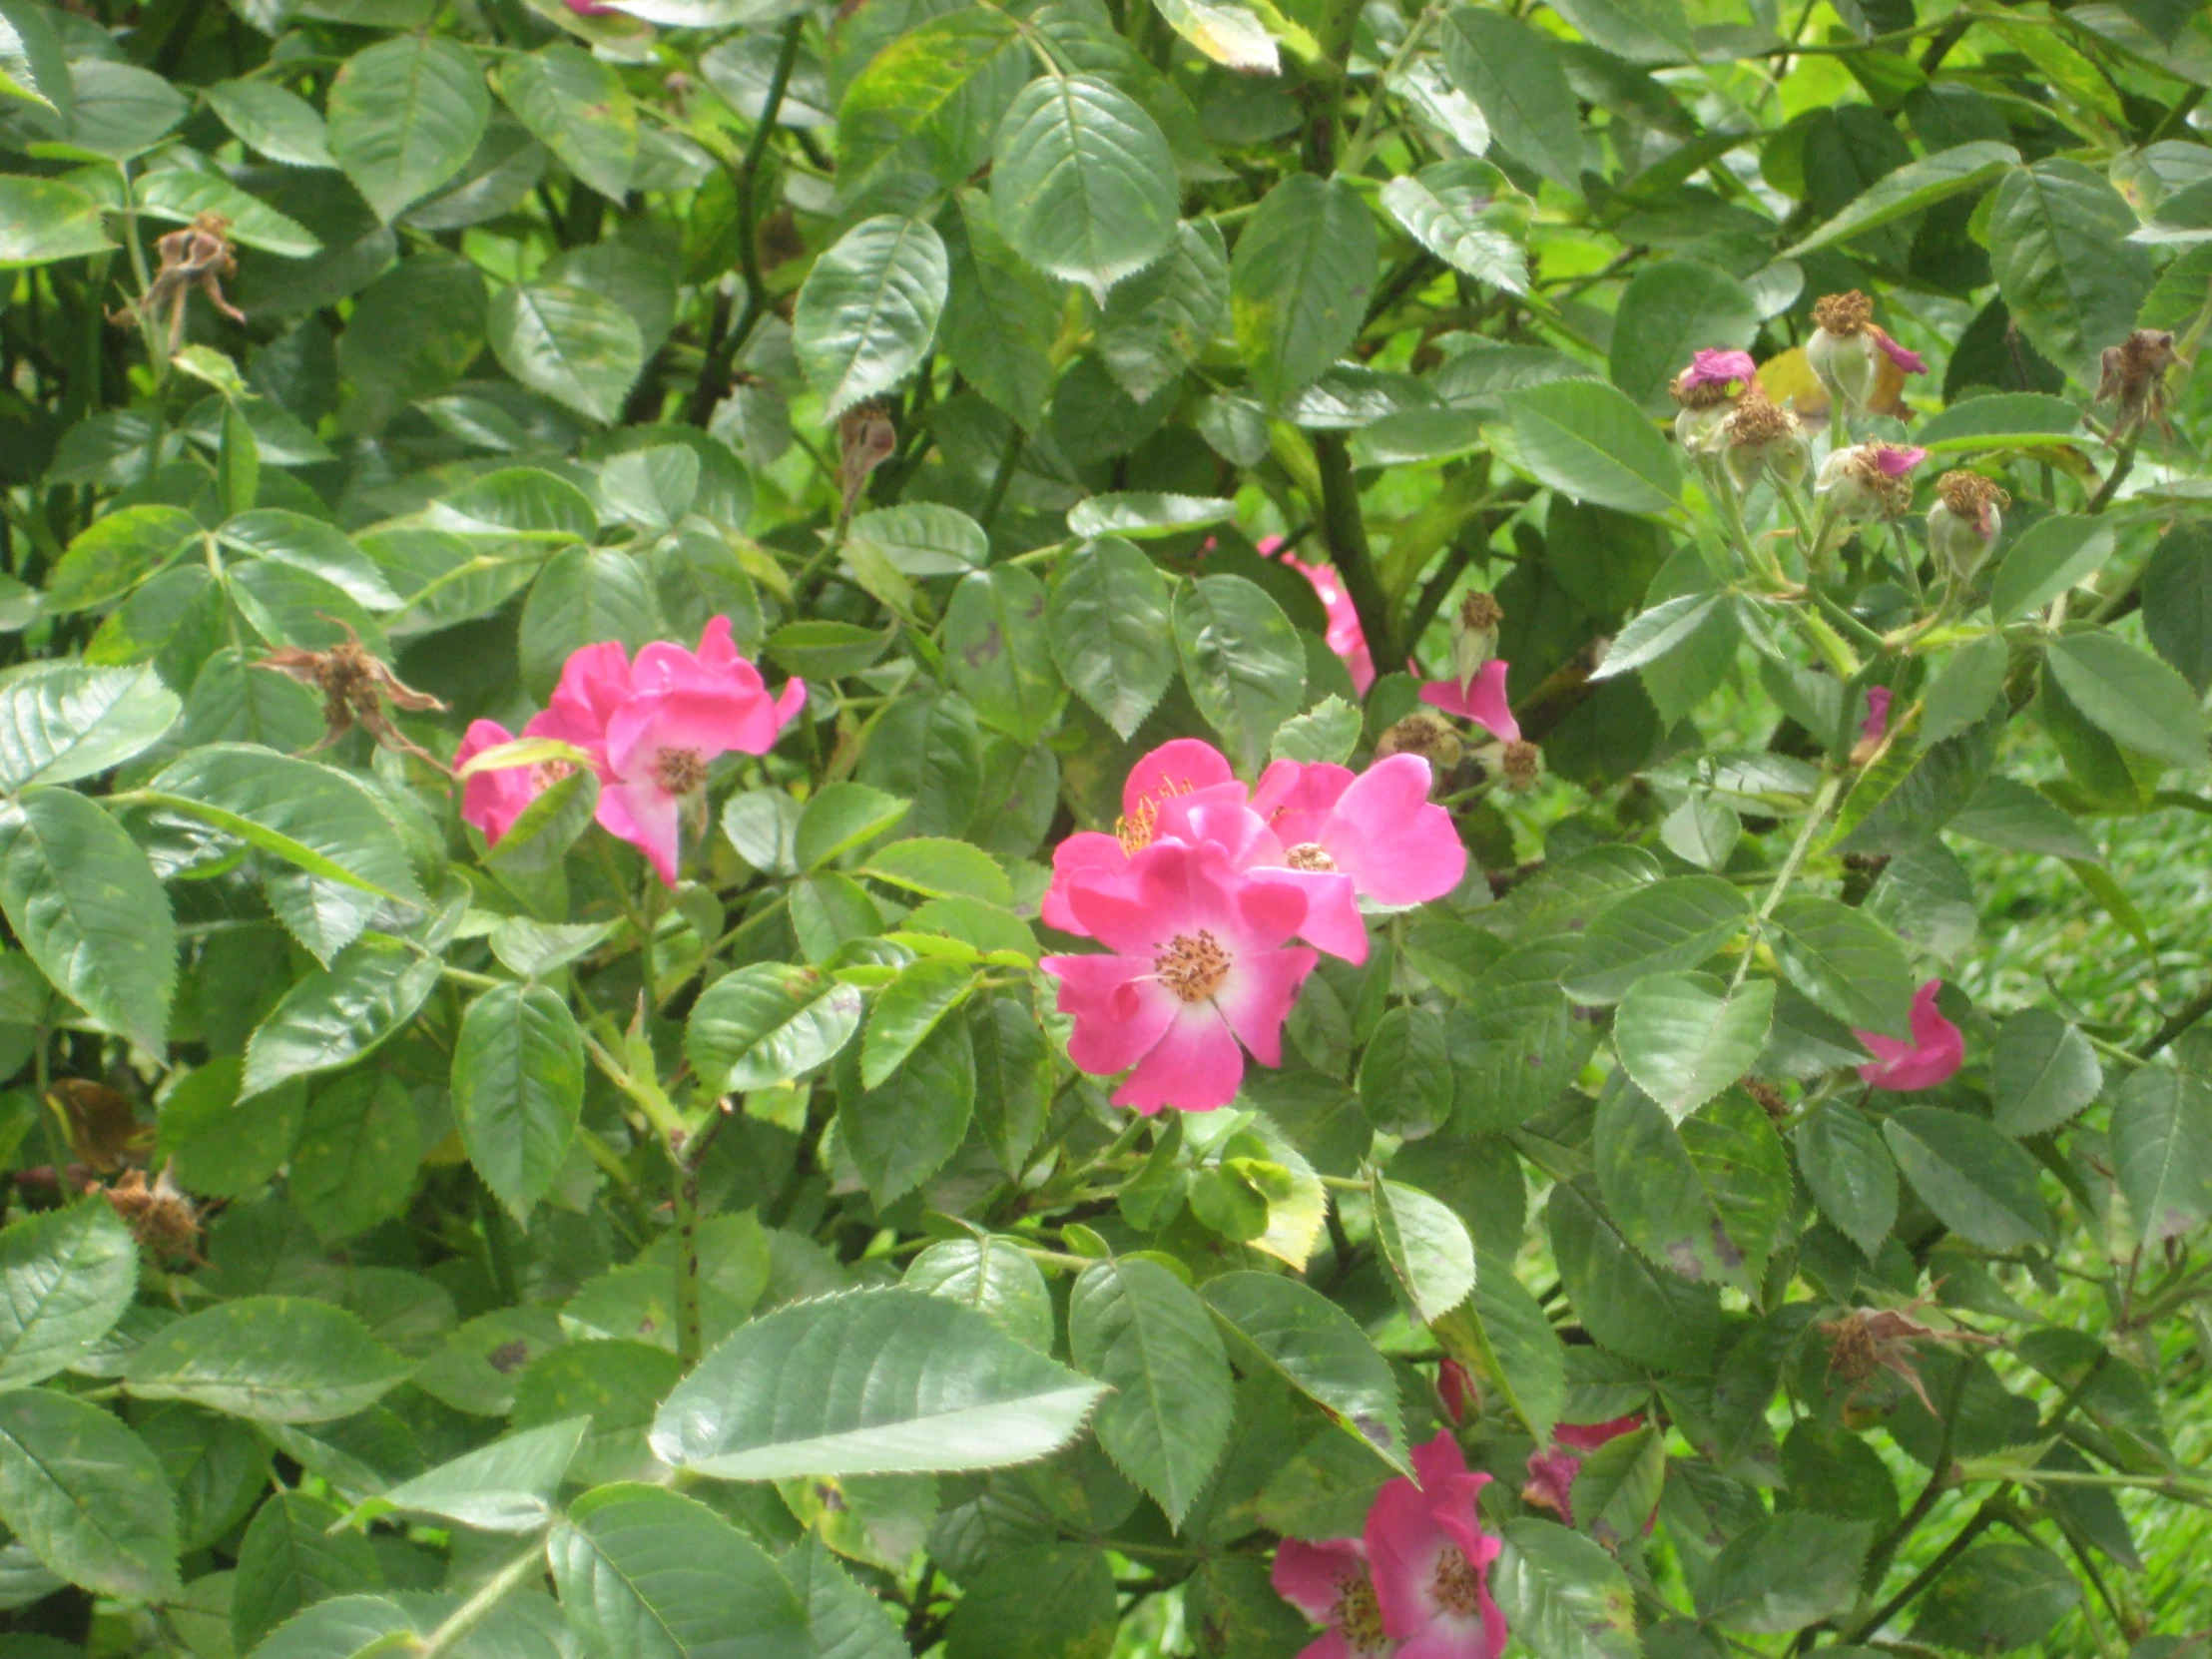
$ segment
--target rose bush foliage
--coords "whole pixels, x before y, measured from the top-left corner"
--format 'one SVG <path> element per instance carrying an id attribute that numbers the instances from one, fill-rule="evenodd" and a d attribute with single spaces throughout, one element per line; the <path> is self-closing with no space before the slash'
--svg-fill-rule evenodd
<path id="1" fill-rule="evenodd" d="M 2151 1540 L 2201 1505 L 2212 1080 L 2201 916 L 2143 908 L 2106 835 L 2157 808 L 2204 810 L 2212 565 L 2194 352 L 2212 308 L 2212 23 L 2184 2 L 1246 0 L 0 0 L 0 1607 L 11 1655 L 715 1659 L 1193 1655 L 1608 1659 L 1845 1650 L 2175 1654 L 2205 1618 Z M 1994 874 L 2048 860 L 2135 948 L 2091 999 L 1996 991 Z"/>

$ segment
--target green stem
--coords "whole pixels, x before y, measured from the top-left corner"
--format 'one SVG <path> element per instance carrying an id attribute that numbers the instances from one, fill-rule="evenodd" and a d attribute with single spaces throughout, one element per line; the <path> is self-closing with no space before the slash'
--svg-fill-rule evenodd
<path id="1" fill-rule="evenodd" d="M 1404 38 L 1371 92 L 1360 122 L 1340 162 L 1340 171 L 1347 175 L 1357 174 L 1364 165 L 1375 139 L 1375 131 L 1391 79 L 1402 72 L 1429 27 L 1440 14 L 1440 7 L 1431 5 L 1418 14 L 1409 27 Z"/>
<path id="2" fill-rule="evenodd" d="M 528 1549 L 504 1566 L 440 1624 L 414 1649 L 414 1659 L 440 1659 L 478 1626 L 513 1591 L 544 1571 L 544 1543 L 534 1541 Z"/>
<path id="3" fill-rule="evenodd" d="M 1321 527 L 1333 561 L 1352 601 L 1376 664 L 1395 667 L 1404 656 L 1391 621 L 1389 607 L 1375 570 L 1353 469 L 1342 433 L 1320 431 L 1312 436 L 1321 487 Z"/>
<path id="4" fill-rule="evenodd" d="M 677 1235 L 677 1352 L 681 1369 L 688 1373 L 697 1365 L 703 1352 L 703 1321 L 699 1243 L 699 1176 L 695 1161 L 687 1157 L 678 1166 L 678 1177 L 673 1193 Z"/>
<path id="5" fill-rule="evenodd" d="M 1797 836 L 1756 914 L 1756 921 L 1763 924 L 1771 917 L 1797 875 L 1841 790 L 1843 779 L 1841 774 L 1832 773 L 1824 779 L 1811 804 Z M 1747 947 L 1730 986 L 1731 992 L 1744 982 L 1752 961 L 1752 951 Z"/>

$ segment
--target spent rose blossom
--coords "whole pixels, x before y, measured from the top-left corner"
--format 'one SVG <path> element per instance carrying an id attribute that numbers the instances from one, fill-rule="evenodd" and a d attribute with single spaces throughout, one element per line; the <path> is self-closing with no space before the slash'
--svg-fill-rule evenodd
<path id="1" fill-rule="evenodd" d="M 1926 449 L 1872 441 L 1835 450 L 1823 462 L 1815 484 L 1815 495 L 1830 498 L 1841 517 L 1853 521 L 1900 514 L 1910 506 L 1913 492 L 1911 474 L 1927 457 Z"/>
<path id="2" fill-rule="evenodd" d="M 1911 1040 L 1896 1039 L 1868 1030 L 1855 1028 L 1855 1036 L 1876 1058 L 1858 1068 L 1861 1079 L 1876 1088 L 1901 1092 L 1932 1088 L 1949 1079 L 1962 1065 L 1964 1048 L 1962 1031 L 1937 1010 L 1936 1001 L 1941 981 L 1933 978 L 1922 985 L 1914 998 L 1910 1019 Z"/>
<path id="3" fill-rule="evenodd" d="M 1747 351 L 1707 349 L 1695 351 L 1691 364 L 1674 378 L 1669 389 L 1679 408 L 1675 423 L 1676 438 L 1686 453 L 1697 456 L 1717 453 L 1724 440 L 1726 423 L 1739 397 L 1756 388 L 1757 363 Z"/>
<path id="4" fill-rule="evenodd" d="M 1812 310 L 1817 325 L 1805 346 L 1808 363 L 1833 396 L 1853 410 L 1864 410 L 1876 396 L 1883 357 L 1904 374 L 1926 373 L 1928 365 L 1920 355 L 1903 346 L 1872 320 L 1872 301 L 1860 290 L 1822 296 Z"/>
<path id="5" fill-rule="evenodd" d="M 1512 714 L 1506 694 L 1507 663 L 1500 658 L 1486 662 L 1470 683 L 1450 679 L 1423 683 L 1418 694 L 1420 701 L 1445 713 L 1473 721 L 1501 741 L 1511 743 L 1520 741 L 1520 729 Z"/>
<path id="6" fill-rule="evenodd" d="M 1303 1649 L 1298 1659 L 1376 1659 L 1393 1652 L 1396 1646 L 1383 1635 L 1380 1605 L 1361 1539 L 1339 1539 L 1313 1542 L 1286 1537 L 1279 1546 L 1270 1578 L 1277 1593 L 1325 1629 L 1326 1633 Z"/>
<path id="7" fill-rule="evenodd" d="M 1380 1608 L 1383 1635 L 1399 1644 L 1398 1659 L 1498 1659 L 1508 1635 L 1505 1619 L 1492 1599 L 1487 1582 L 1488 1567 L 1501 1549 L 1501 1538 L 1482 1530 L 1475 1503 L 1490 1475 L 1468 1472 L 1457 1441 L 1446 1430 L 1411 1452 L 1418 1482 L 1398 1476 L 1382 1487 L 1369 1512 L 1363 1537 Z"/>
<path id="8" fill-rule="evenodd" d="M 1306 920 L 1307 892 L 1291 871 L 1268 869 L 1237 870 L 1226 846 L 1168 838 L 1139 849 L 1118 881 L 1073 881 L 1065 896 L 1082 930 L 1106 946 L 1106 954 L 1046 956 L 1040 965 L 1059 980 L 1057 1008 L 1075 1019 L 1068 1052 L 1078 1068 L 1097 1076 L 1134 1069 L 1112 1099 L 1149 1114 L 1170 1106 L 1189 1111 L 1213 1110 L 1231 1101 L 1242 1081 L 1245 1050 L 1270 1067 L 1281 1064 L 1281 1028 L 1318 956 L 1314 949 L 1289 944 Z"/>

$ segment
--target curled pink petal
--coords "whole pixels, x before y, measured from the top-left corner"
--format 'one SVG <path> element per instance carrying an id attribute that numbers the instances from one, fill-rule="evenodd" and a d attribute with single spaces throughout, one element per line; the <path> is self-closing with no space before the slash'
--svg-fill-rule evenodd
<path id="1" fill-rule="evenodd" d="M 1904 477 L 1927 458 L 1928 450 L 1920 447 L 1877 443 L 1872 446 L 1874 463 L 1885 476 L 1892 478 Z"/>
<path id="2" fill-rule="evenodd" d="M 1861 734 L 1864 739 L 1878 740 L 1886 734 L 1894 693 L 1891 688 L 1877 685 L 1869 688 L 1867 692 L 1868 711 L 1861 728 Z"/>
<path id="3" fill-rule="evenodd" d="M 1911 1040 L 1900 1040 L 1855 1027 L 1857 1039 L 1877 1058 L 1857 1069 L 1862 1080 L 1877 1088 L 1901 1092 L 1932 1088 L 1951 1078 L 1962 1064 L 1964 1048 L 1962 1031 L 1938 1012 L 1936 1002 L 1941 980 L 1932 979 L 1919 988 L 1911 1008 Z"/>
<path id="4" fill-rule="evenodd" d="M 1645 1418 L 1640 1412 L 1594 1423 L 1558 1423 L 1554 1429 L 1554 1438 L 1561 1443 L 1585 1450 L 1593 1449 L 1644 1426 Z"/>
<path id="5" fill-rule="evenodd" d="M 1756 378 L 1758 365 L 1750 353 L 1740 350 L 1707 349 L 1696 350 L 1691 365 L 1678 378 L 1685 389 L 1741 382 L 1748 383 Z"/>
<path id="6" fill-rule="evenodd" d="M 1903 372 L 1911 374 L 1926 373 L 1929 367 L 1922 355 L 1903 346 L 1881 328 L 1870 324 L 1869 329 L 1882 352 Z"/>
<path id="7" fill-rule="evenodd" d="M 463 821 L 482 831 L 488 844 L 496 845 L 549 781 L 539 769 L 525 767 L 483 771 L 463 781 L 460 815 Z M 470 724 L 453 758 L 456 772 L 480 753 L 514 741 L 512 734 L 498 722 L 478 719 Z"/>
<path id="8" fill-rule="evenodd" d="M 1485 663 L 1470 685 L 1453 680 L 1425 682 L 1419 690 L 1419 700 L 1446 713 L 1476 722 L 1501 742 L 1519 742 L 1520 732 L 1506 696 L 1507 663 L 1501 658 Z"/>

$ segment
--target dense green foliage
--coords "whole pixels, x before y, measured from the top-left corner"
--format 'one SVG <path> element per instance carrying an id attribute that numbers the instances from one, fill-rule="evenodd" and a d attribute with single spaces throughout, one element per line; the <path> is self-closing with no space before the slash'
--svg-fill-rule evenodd
<path id="1" fill-rule="evenodd" d="M 206 1659 L 1087 1659 L 1156 1654 L 1251 1659 L 1387 1655 L 1432 1616 L 1414 1659 L 1497 1659 L 1495 1619 L 1542 1659 L 2026 1650 L 2171 1659 L 2205 1631 L 2212 1264 L 2212 954 L 2204 944 L 2212 411 L 2190 365 L 2212 310 L 2212 17 L 2190 0 L 0 0 L 0 1659 L 170 1651 Z M 1408 1568 L 1411 1501 L 1465 1529 Z"/>

